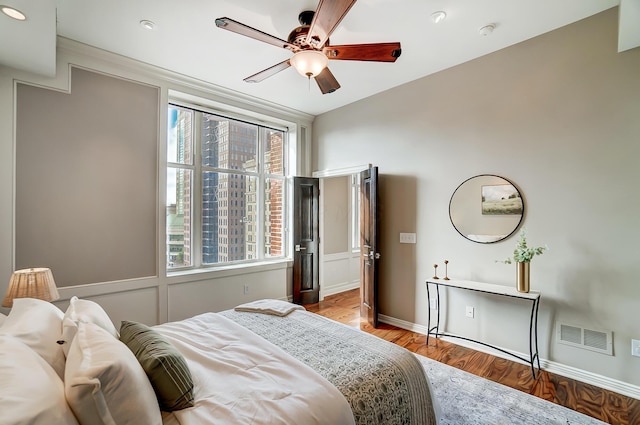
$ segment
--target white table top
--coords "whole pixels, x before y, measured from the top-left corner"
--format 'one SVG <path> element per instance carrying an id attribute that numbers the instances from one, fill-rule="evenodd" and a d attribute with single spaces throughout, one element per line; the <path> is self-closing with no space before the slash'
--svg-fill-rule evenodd
<path id="1" fill-rule="evenodd" d="M 461 280 L 444 280 L 443 278 L 437 279 L 430 278 L 426 280 L 429 283 L 443 286 L 447 286 L 495 294 L 533 300 L 540 298 L 540 291 L 531 291 L 527 293 L 518 292 L 515 286 L 509 286 L 480 282 Z"/>

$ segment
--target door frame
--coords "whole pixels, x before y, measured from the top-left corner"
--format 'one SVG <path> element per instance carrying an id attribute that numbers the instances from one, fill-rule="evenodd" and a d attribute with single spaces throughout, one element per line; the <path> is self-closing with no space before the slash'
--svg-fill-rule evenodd
<path id="1" fill-rule="evenodd" d="M 319 178 L 320 188 L 319 211 L 320 215 L 319 220 L 319 224 L 320 246 L 318 259 L 319 263 L 320 300 L 322 301 L 326 295 L 331 295 L 327 293 L 323 284 L 325 273 L 325 257 L 322 242 L 325 237 L 324 208 L 325 203 L 324 198 L 324 178 L 339 177 L 350 176 L 354 174 L 358 174 L 362 171 L 371 168 L 372 164 L 364 164 L 348 167 L 322 170 L 313 172 L 311 176 Z M 352 288 L 355 289 L 359 287 L 359 285 Z"/>

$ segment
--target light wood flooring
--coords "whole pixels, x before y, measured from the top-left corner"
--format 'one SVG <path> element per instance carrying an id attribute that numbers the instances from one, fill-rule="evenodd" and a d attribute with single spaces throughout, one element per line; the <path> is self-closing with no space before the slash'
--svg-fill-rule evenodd
<path id="1" fill-rule="evenodd" d="M 425 335 L 398 328 L 392 325 L 382 324 L 376 329 L 365 322 L 361 322 L 359 315 L 359 290 L 356 289 L 326 297 L 321 303 L 305 305 L 308 311 L 316 313 L 367 332 L 406 348 L 411 351 L 488 379 L 583 413 L 611 424 L 622 425 L 640 425 L 640 401 L 594 386 L 543 371 L 533 380 L 530 366 L 508 360 L 434 338 L 430 338 L 429 347 L 425 345 L 426 339 Z"/>

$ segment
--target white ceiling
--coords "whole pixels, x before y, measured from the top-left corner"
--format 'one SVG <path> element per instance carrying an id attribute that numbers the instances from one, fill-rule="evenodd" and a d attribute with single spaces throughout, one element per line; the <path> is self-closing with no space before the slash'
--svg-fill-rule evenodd
<path id="1" fill-rule="evenodd" d="M 317 0 L 2 0 L 3 4 L 15 6 L 29 16 L 26 22 L 14 21 L 0 13 L 0 64 L 51 76 L 55 74 L 55 25 L 57 12 L 57 35 L 74 40 L 297 110 L 316 115 L 528 39 L 587 17 L 623 3 L 626 9 L 635 14 L 640 10 L 640 0 L 359 0 L 331 36 L 331 45 L 400 41 L 403 55 L 394 63 L 330 61 L 329 68 L 343 87 L 333 93 L 322 95 L 314 81 L 309 82 L 291 67 L 257 84 L 244 83 L 243 78 L 291 57 L 289 51 L 217 28 L 213 20 L 219 17 L 228 17 L 282 39 L 287 39 L 289 32 L 298 25 L 298 12 L 316 9 Z M 640 45 L 640 26 L 632 18 L 624 31 L 628 34 L 625 49 Z M 431 21 L 430 14 L 440 10 L 447 12 L 447 18 L 438 25 Z M 490 23 L 497 25 L 490 36 L 479 35 L 479 28 Z M 157 26 L 151 31 L 143 29 L 139 23 L 143 19 L 152 20 Z"/>

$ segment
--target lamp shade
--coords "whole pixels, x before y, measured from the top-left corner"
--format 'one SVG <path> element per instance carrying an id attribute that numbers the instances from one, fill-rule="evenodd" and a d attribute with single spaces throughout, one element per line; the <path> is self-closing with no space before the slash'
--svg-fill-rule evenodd
<path id="1" fill-rule="evenodd" d="M 314 50 L 304 50 L 296 53 L 290 58 L 290 64 L 303 76 L 309 77 L 314 77 L 321 73 L 328 64 L 328 58 L 324 53 Z"/>
<path id="2" fill-rule="evenodd" d="M 2 304 L 3 307 L 12 307 L 14 298 L 35 298 L 47 301 L 53 301 L 60 298 L 51 270 L 48 268 L 31 268 L 27 269 L 17 270 L 12 273 L 7 292 Z"/>

